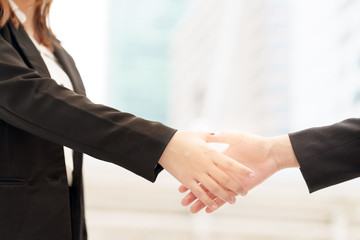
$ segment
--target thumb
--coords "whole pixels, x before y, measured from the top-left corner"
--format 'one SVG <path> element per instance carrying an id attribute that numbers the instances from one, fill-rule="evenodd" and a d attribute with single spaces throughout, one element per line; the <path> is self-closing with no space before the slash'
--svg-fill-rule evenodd
<path id="1" fill-rule="evenodd" d="M 230 144 L 239 139 L 239 134 L 234 134 L 236 133 L 222 131 L 222 132 L 215 133 L 211 133 L 207 134 L 206 138 L 206 142 L 209 143 L 223 143 Z"/>

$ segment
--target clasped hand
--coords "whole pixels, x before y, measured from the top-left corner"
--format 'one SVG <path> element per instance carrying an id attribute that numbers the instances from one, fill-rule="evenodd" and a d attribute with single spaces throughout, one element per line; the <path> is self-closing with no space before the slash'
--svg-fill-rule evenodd
<path id="1" fill-rule="evenodd" d="M 219 164 L 215 164 L 219 169 L 224 171 L 229 176 L 231 176 L 231 180 L 223 181 L 218 181 L 213 178 L 213 185 L 219 185 L 229 193 L 234 195 L 238 194 L 245 195 L 250 190 L 262 182 L 276 172 L 284 168 L 291 167 L 297 167 L 298 163 L 292 149 L 288 135 L 274 138 L 267 138 L 249 134 L 224 132 L 216 134 L 208 134 L 204 137 L 207 143 L 225 143 L 229 146 L 221 153 L 243 165 L 237 166 L 241 171 L 229 166 L 225 167 Z M 212 213 L 215 209 L 223 205 L 226 201 L 225 197 L 220 196 L 218 192 L 214 191 L 214 186 L 211 189 L 201 181 L 195 193 L 189 186 L 184 184 L 179 187 L 179 192 L 184 193 L 191 190 L 182 200 L 182 205 L 187 206 L 192 204 L 190 211 L 195 214 L 207 206 L 206 213 Z M 243 171 L 244 165 L 253 171 L 253 178 L 249 178 L 249 171 Z M 216 208 L 209 208 L 207 204 L 212 201 L 216 204 Z M 236 186 L 242 186 L 241 191 L 234 191 Z M 201 186 L 201 195 L 199 190 L 198 190 Z"/>
<path id="2" fill-rule="evenodd" d="M 197 132 L 191 132 L 177 131 L 166 147 L 158 163 L 167 170 L 172 175 L 183 184 L 183 189 L 189 189 L 191 192 L 191 197 L 200 201 L 203 207 L 213 210 L 217 209 L 220 205 L 226 202 L 233 204 L 236 200 L 236 195 L 246 195 L 250 181 L 255 175 L 254 171 L 240 163 L 234 160 L 230 157 L 216 151 L 208 145 L 210 135 L 205 133 Z"/>

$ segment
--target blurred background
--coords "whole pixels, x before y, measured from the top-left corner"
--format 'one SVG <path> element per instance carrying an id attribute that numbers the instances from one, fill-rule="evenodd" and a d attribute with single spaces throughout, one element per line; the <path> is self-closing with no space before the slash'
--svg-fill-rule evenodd
<path id="1" fill-rule="evenodd" d="M 130 0 L 63 0 L 54 1 L 50 21 L 52 28 L 64 46 L 74 58 L 81 73 L 90 99 L 97 103 L 103 103 L 148 119 L 160 121 L 176 128 L 209 131 L 228 130 L 245 131 L 267 136 L 279 135 L 311 127 L 326 125 L 352 117 L 360 117 L 360 0 Z M 91 240 L 106 239 L 155 240 L 227 240 L 231 239 L 258 240 L 360 240 L 360 180 L 355 180 L 310 194 L 298 169 L 290 169 L 277 174 L 253 191 L 246 198 L 240 197 L 234 206 L 226 206 L 211 215 L 204 213 L 191 215 L 188 210 L 180 205 L 182 195 L 177 192 L 178 182 L 163 171 L 154 185 L 114 165 L 86 157 L 84 171 L 88 230 Z"/>

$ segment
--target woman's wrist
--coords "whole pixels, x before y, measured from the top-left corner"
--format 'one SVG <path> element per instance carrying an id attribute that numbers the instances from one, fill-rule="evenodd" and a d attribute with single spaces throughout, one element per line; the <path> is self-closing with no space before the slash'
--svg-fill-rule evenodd
<path id="1" fill-rule="evenodd" d="M 270 155 L 274 160 L 278 166 L 278 170 L 284 169 L 286 168 L 299 167 L 299 164 L 295 155 L 288 135 L 284 135 L 282 136 L 270 138 L 271 146 L 270 151 Z"/>

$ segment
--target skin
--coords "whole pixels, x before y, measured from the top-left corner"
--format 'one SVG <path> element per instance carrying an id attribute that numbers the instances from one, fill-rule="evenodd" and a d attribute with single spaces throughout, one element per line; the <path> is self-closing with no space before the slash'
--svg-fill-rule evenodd
<path id="1" fill-rule="evenodd" d="M 236 201 L 235 197 L 237 194 L 246 195 L 247 189 L 246 182 L 250 179 L 255 177 L 254 172 L 250 169 L 228 157 L 210 148 L 206 143 L 207 133 L 180 132 L 177 132 L 166 148 L 159 162 L 166 170 L 191 190 L 196 198 L 203 199 L 207 202 L 201 201 L 207 206 L 214 210 L 218 207 L 217 204 L 205 191 L 209 191 L 223 201 L 228 202 L 232 204 Z M 236 177 L 236 174 L 240 174 L 241 178 Z M 200 186 L 205 186 L 206 190 Z"/>
<path id="2" fill-rule="evenodd" d="M 191 190 L 194 196 L 210 209 L 214 210 L 218 207 L 217 202 L 220 198 L 222 202 L 228 202 L 232 204 L 236 201 L 235 197 L 238 193 L 243 195 L 247 192 L 248 186 L 244 183 L 255 176 L 252 170 L 236 161 L 210 148 L 206 143 L 207 134 L 198 132 L 191 132 L 177 131 L 168 144 L 159 160 L 159 164 L 163 167 L 178 180 L 182 183 L 184 187 Z M 23 25 L 26 32 L 36 40 L 33 21 L 34 17 L 34 0 L 15 0 L 14 2 L 18 5 L 19 9 L 27 16 L 27 20 Z M 237 174 L 241 175 L 241 178 L 235 177 Z M 216 196 L 216 201 L 214 201 L 215 197 L 209 196 Z"/>
<path id="3" fill-rule="evenodd" d="M 223 133 L 207 136 L 207 142 L 221 143 L 225 143 L 229 144 L 227 149 L 222 153 L 236 160 L 255 171 L 256 175 L 253 179 L 249 179 L 245 184 L 249 190 L 253 188 L 264 181 L 276 172 L 286 168 L 297 167 L 300 167 L 295 155 L 288 135 L 278 137 L 268 138 L 242 133 L 237 133 L 221 132 Z M 187 206 L 192 204 L 190 211 L 195 214 L 207 206 L 193 194 L 190 188 L 190 192 L 182 199 L 182 205 Z M 213 194 L 207 190 L 206 186 L 202 186 L 203 190 L 207 192 L 208 196 L 216 202 L 219 207 L 225 203 L 223 200 L 219 199 Z M 181 193 L 185 193 L 189 190 L 186 186 L 182 185 L 178 188 Z M 206 212 L 209 213 L 213 212 L 211 208 L 206 208 Z M 232 171 L 227 173 L 233 175 Z M 236 174 L 241 176 L 241 173 Z"/>
<path id="4" fill-rule="evenodd" d="M 35 0 L 14 0 L 14 1 L 19 8 L 27 17 L 27 21 L 23 24 L 24 28 L 28 34 L 29 35 L 34 38 L 35 38 L 35 34 L 33 22 L 35 9 L 34 6 Z"/>

